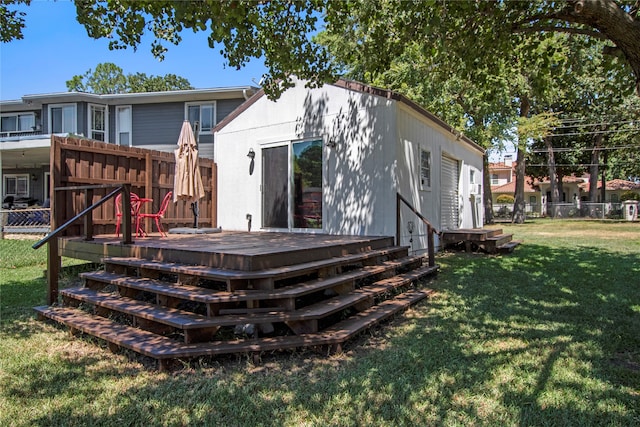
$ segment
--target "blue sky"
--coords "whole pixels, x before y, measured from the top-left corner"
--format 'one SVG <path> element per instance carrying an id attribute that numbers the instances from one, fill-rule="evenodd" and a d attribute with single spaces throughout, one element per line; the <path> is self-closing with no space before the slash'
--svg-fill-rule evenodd
<path id="1" fill-rule="evenodd" d="M 262 60 L 254 60 L 246 67 L 240 70 L 226 67 L 218 49 L 210 49 L 206 39 L 207 33 L 184 33 L 182 43 L 178 46 L 168 45 L 169 49 L 163 62 L 159 62 L 150 52 L 150 37 L 143 38 L 142 43 L 135 52 L 131 49 L 114 51 L 108 50 L 108 39 L 95 40 L 87 36 L 86 29 L 76 21 L 75 5 L 68 1 L 54 1 L 34 0 L 29 7 L 21 7 L 27 12 L 26 27 L 23 31 L 24 39 L 0 44 L 0 100 L 19 99 L 22 95 L 61 92 L 67 92 L 66 82 L 74 75 L 83 74 L 102 62 L 112 62 L 122 68 L 125 74 L 141 72 L 151 75 L 175 74 L 187 78 L 195 88 L 256 85 L 265 70 Z"/>

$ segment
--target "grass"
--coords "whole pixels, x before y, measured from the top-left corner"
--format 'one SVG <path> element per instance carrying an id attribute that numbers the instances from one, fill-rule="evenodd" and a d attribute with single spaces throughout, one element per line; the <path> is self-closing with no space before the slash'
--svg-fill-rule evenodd
<path id="1" fill-rule="evenodd" d="M 244 356 L 200 360 L 170 374 L 145 369 L 143 361 L 109 353 L 103 345 L 69 336 L 63 329 L 34 320 L 31 307 L 45 302 L 44 255 L 33 255 L 25 243 L 24 255 L 9 262 L 1 256 L 6 252 L 6 241 L 0 241 L 0 294 L 1 304 L 0 359 L 0 424 L 11 426 L 52 425 L 112 425 L 337 426 L 384 425 L 609 426 L 640 425 L 640 226 L 636 224 L 541 220 L 523 225 L 501 227 L 525 243 L 512 254 L 503 256 L 451 253 L 438 255 L 441 273 L 427 285 L 438 293 L 381 328 L 377 328 L 349 343 L 342 354 L 327 357 L 307 351 L 266 354 L 257 366 Z"/>

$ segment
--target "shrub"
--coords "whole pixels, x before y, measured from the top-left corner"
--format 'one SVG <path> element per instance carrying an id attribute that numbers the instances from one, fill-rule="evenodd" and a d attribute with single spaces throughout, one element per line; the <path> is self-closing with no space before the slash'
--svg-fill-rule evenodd
<path id="1" fill-rule="evenodd" d="M 509 204 L 514 203 L 514 199 L 515 200 L 513 196 L 505 194 L 501 194 L 503 195 L 499 195 L 496 199 L 496 202 L 499 204 Z"/>
<path id="2" fill-rule="evenodd" d="M 620 201 L 623 202 L 627 200 L 633 200 L 640 201 L 640 193 L 637 193 L 630 190 L 623 191 L 620 197 Z"/>

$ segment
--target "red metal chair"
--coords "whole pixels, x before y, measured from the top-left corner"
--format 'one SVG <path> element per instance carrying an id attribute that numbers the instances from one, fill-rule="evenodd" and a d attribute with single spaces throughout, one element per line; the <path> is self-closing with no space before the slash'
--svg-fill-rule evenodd
<path id="1" fill-rule="evenodd" d="M 130 193 L 131 204 L 131 208 L 132 224 L 136 224 L 136 233 L 139 237 L 140 233 L 139 227 L 137 226 L 138 222 L 138 214 L 140 207 L 140 199 L 138 195 L 134 193 Z M 120 193 L 115 197 L 116 220 L 116 235 L 119 237 L 121 223 L 123 214 L 122 213 L 122 193 Z"/>
<path id="2" fill-rule="evenodd" d="M 159 211 L 156 213 L 149 213 L 151 214 L 143 213 L 139 213 L 137 217 L 138 225 L 141 219 L 148 218 L 154 218 L 157 230 L 160 232 L 161 236 L 166 237 L 166 234 L 163 229 L 160 221 L 164 216 L 171 200 L 172 195 L 172 191 L 169 191 L 162 200 Z M 137 226 L 138 230 L 141 227 Z"/>

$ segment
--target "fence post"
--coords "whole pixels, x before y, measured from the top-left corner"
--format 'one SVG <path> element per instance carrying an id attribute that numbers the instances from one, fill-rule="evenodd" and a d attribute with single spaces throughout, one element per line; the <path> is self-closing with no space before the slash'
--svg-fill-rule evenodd
<path id="1" fill-rule="evenodd" d="M 396 193 L 396 245 L 398 246 L 400 245 L 401 231 L 401 197 L 399 193 Z"/>
<path id="2" fill-rule="evenodd" d="M 60 271 L 60 264 L 61 262 L 59 254 L 58 242 L 58 238 L 55 237 L 47 243 L 48 250 L 47 263 L 47 304 L 52 305 L 58 301 L 58 283 Z"/>
<path id="3" fill-rule="evenodd" d="M 93 241 L 93 220 L 92 222 L 93 213 L 91 212 L 84 216 L 85 241 Z M 85 197 L 85 209 L 92 205 L 93 201 L 93 189 L 84 189 Z"/>
<path id="4" fill-rule="evenodd" d="M 1 208 L 0 209 L 0 240 L 4 239 L 4 227 L 6 224 L 6 217 L 5 210 Z"/>
<path id="5" fill-rule="evenodd" d="M 131 209 L 131 188 L 130 184 L 122 184 L 122 218 L 123 244 L 132 244 L 133 242 L 132 236 Z"/>
<path id="6" fill-rule="evenodd" d="M 435 265 L 435 258 L 434 235 L 434 230 L 432 226 L 428 225 L 427 227 L 428 239 L 428 262 L 430 267 L 436 266 Z"/>

